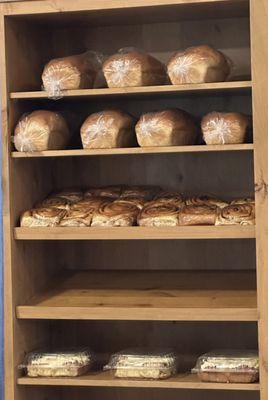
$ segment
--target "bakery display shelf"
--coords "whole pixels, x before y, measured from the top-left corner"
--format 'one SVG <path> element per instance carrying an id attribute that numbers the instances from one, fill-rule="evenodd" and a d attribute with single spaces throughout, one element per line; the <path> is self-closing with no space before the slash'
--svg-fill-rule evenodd
<path id="1" fill-rule="evenodd" d="M 199 84 L 170 85 L 139 87 L 111 88 L 84 89 L 72 90 L 67 90 L 62 94 L 64 98 L 99 97 L 114 96 L 118 97 L 137 96 L 145 95 L 143 96 L 183 93 L 195 93 L 204 92 L 227 93 L 242 92 L 249 91 L 252 86 L 252 81 L 231 81 L 229 82 L 205 83 Z M 32 91 L 27 92 L 10 92 L 10 98 L 15 100 L 22 99 L 48 99 L 48 94 L 44 91 Z"/>
<path id="2" fill-rule="evenodd" d="M 16 309 L 17 319 L 44 319 L 95 320 L 137 320 L 160 321 L 258 321 L 254 272 L 244 271 L 231 272 L 215 271 L 206 272 L 198 271 L 146 271 L 107 271 L 82 271 L 65 273 L 45 292 L 29 301 L 27 305 L 19 305 Z"/>
<path id="3" fill-rule="evenodd" d="M 229 226 L 192 226 L 164 227 L 160 228 L 150 227 L 139 227 L 135 226 L 131 227 L 73 227 L 36 227 L 32 228 L 20 227 L 14 228 L 14 238 L 17 240 L 161 240 L 184 239 L 251 239 L 255 238 L 255 226 L 249 226 L 231 225 Z"/>
<path id="4" fill-rule="evenodd" d="M 178 389 L 186 389 L 209 390 L 229 390 L 233 391 L 237 390 L 244 391 L 259 391 L 259 383 L 247 384 L 210 383 L 201 382 L 195 374 L 179 374 L 174 377 L 164 380 L 121 379 L 112 377 L 111 373 L 109 372 L 99 372 L 73 378 L 38 378 L 20 377 L 17 381 L 18 385 L 43 386 L 67 386 L 90 387 L 97 387 L 138 388 Z"/>
<path id="5" fill-rule="evenodd" d="M 98 156 L 121 155 L 135 155 L 154 154 L 177 153 L 221 152 L 236 151 L 254 151 L 254 144 L 231 144 L 229 145 L 200 145 L 180 146 L 158 147 L 142 147 L 124 148 L 102 149 L 81 149 L 59 150 L 51 150 L 39 152 L 17 152 L 15 151 L 11 154 L 13 158 L 27 158 L 56 157 L 71 157 L 76 156 L 80 157 L 85 156 Z"/>

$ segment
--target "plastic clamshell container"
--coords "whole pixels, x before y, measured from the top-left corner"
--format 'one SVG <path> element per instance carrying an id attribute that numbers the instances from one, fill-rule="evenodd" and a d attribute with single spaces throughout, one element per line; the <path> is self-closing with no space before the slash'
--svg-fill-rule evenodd
<path id="1" fill-rule="evenodd" d="M 89 371 L 94 361 L 93 353 L 88 349 L 77 349 L 77 350 L 49 352 L 47 351 L 38 351 L 29 353 L 26 357 L 24 365 L 21 367 L 26 369 L 27 376 L 32 377 L 73 377 L 81 375 Z"/>
<path id="2" fill-rule="evenodd" d="M 197 361 L 196 366 L 192 371 L 193 373 L 197 373 L 201 381 L 207 382 L 230 383 L 252 383 L 258 381 L 259 377 L 259 362 L 258 353 L 255 351 L 250 351 L 225 350 L 221 351 L 213 351 L 200 356 Z"/>
<path id="3" fill-rule="evenodd" d="M 165 350 L 135 348 L 135 349 L 124 350 L 111 356 L 109 363 L 103 368 L 106 370 L 111 370 L 114 376 L 118 378 L 149 379 L 166 379 L 177 373 L 177 356 L 174 351 L 169 349 Z"/>

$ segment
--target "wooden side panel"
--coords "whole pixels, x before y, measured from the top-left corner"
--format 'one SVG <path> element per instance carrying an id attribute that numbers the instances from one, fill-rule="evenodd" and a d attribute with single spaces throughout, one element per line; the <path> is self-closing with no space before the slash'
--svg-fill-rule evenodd
<path id="1" fill-rule="evenodd" d="M 257 233 L 256 241 L 257 251 L 257 267 L 259 322 L 259 338 L 260 362 L 261 400 L 267 400 L 268 396 L 268 304 L 267 300 L 268 286 L 268 179 L 268 139 L 267 135 L 268 117 L 267 111 L 268 103 L 268 75 L 267 71 L 268 55 L 268 49 L 267 45 L 268 37 L 268 4 L 266 0 L 251 0 L 251 25 L 252 47 L 253 85 L 254 143 L 255 141 L 255 175 L 257 215 L 257 225 L 256 229 Z"/>

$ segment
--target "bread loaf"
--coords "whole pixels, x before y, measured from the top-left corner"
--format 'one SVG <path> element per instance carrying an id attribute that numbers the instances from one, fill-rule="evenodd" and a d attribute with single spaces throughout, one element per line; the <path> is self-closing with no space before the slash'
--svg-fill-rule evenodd
<path id="1" fill-rule="evenodd" d="M 137 206 L 133 204 L 128 203 L 114 202 L 108 202 L 100 206 L 98 210 L 94 213 L 91 226 L 117 227 L 121 226 L 122 227 L 131 226 L 135 224 L 137 215 L 139 210 Z"/>
<path id="2" fill-rule="evenodd" d="M 188 205 L 183 208 L 179 213 L 179 225 L 187 226 L 196 225 L 215 225 L 217 211 L 217 207 L 215 206 L 203 205 Z"/>
<path id="3" fill-rule="evenodd" d="M 157 200 L 150 202 L 143 208 L 138 217 L 138 225 L 141 226 L 153 227 L 178 226 L 178 214 L 179 208 L 175 204 L 158 202 Z"/>
<path id="4" fill-rule="evenodd" d="M 66 210 L 55 208 L 37 208 L 24 212 L 21 217 L 20 222 L 20 227 L 53 227 L 57 226 L 65 215 L 66 214 Z"/>
<path id="5" fill-rule="evenodd" d="M 205 143 L 209 145 L 230 144 L 237 144 L 244 143 L 246 139 L 247 130 L 249 126 L 250 121 L 249 117 L 240 113 L 233 112 L 229 113 L 213 112 L 206 115 L 202 120 L 201 125 L 203 136 Z"/>
<path id="6" fill-rule="evenodd" d="M 142 86 L 161 85 L 166 83 L 167 77 L 164 65 L 159 61 L 150 55 L 139 51 L 134 50 L 132 51 L 122 51 L 108 58 L 103 65 L 103 72 L 109 88 L 120 87 L 135 87 Z"/>
<path id="7" fill-rule="evenodd" d="M 54 59 L 45 65 L 42 75 L 42 79 L 44 88 L 51 97 L 56 97 L 61 96 L 61 92 L 64 90 L 71 90 L 76 89 L 93 88 L 98 72 L 101 68 L 101 63 L 97 54 L 89 51 L 82 54 L 66 57 Z"/>
<path id="8" fill-rule="evenodd" d="M 235 204 L 227 206 L 223 209 L 219 209 L 217 214 L 216 225 L 255 225 L 255 208 L 254 204 L 250 203 L 245 203 L 243 204 Z"/>
<path id="9" fill-rule="evenodd" d="M 29 152 L 50 150 L 65 149 L 70 139 L 70 133 L 65 120 L 60 114 L 51 111 L 39 110 L 26 115 L 22 116 L 15 128 L 14 135 L 14 143 L 16 150 L 24 152 Z"/>
<path id="10" fill-rule="evenodd" d="M 134 127 L 134 120 L 130 115 L 119 110 L 107 110 L 92 114 L 86 119 L 81 128 L 81 137 L 83 148 L 92 148 L 96 149 L 101 148 L 111 148 L 132 147 L 136 142 Z"/>
<path id="11" fill-rule="evenodd" d="M 141 147 L 154 146 L 165 146 L 188 145 L 196 143 L 198 132 L 197 128 L 191 116 L 185 111 L 177 109 L 170 109 L 164 111 L 152 112 L 142 115 L 135 127 L 138 142 Z"/>
<path id="12" fill-rule="evenodd" d="M 207 45 L 203 45 L 195 47 L 191 47 L 183 51 L 176 52 L 168 63 L 167 69 L 170 80 L 175 85 L 196 83 L 217 82 L 225 81 L 230 72 L 230 66 L 228 61 L 224 54 Z"/>

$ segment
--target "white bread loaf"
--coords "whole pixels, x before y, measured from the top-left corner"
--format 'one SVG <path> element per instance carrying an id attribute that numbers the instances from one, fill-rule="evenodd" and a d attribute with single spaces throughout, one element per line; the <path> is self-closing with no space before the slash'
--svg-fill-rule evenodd
<path id="1" fill-rule="evenodd" d="M 101 68 L 101 62 L 98 55 L 96 53 L 88 51 L 82 54 L 66 57 L 54 59 L 45 65 L 42 76 L 42 79 L 44 88 L 48 93 L 50 97 L 56 97 L 61 96 L 61 90 L 68 90 L 88 88 L 93 88 L 98 72 Z"/>
<path id="2" fill-rule="evenodd" d="M 153 112 L 142 115 L 135 128 L 138 142 L 141 147 L 152 146 L 165 146 L 188 145 L 195 144 L 197 139 L 198 130 L 191 116 L 185 111 L 177 109 L 166 110 L 157 112 Z"/>
<path id="3" fill-rule="evenodd" d="M 86 119 L 81 128 L 81 137 L 83 148 L 90 148 L 94 149 L 103 148 L 117 148 L 133 146 L 135 143 L 134 120 L 130 115 L 119 110 L 107 110 L 92 114 Z"/>
<path id="4" fill-rule="evenodd" d="M 21 118 L 15 128 L 14 135 L 14 140 L 15 148 L 19 151 L 23 151 L 27 152 L 38 151 L 65 149 L 70 139 L 70 133 L 65 119 L 59 114 L 55 112 L 43 110 L 38 110 L 26 115 Z"/>
<path id="5" fill-rule="evenodd" d="M 230 64 L 224 54 L 207 45 L 203 45 L 195 47 L 191 47 L 183 51 L 178 52 L 174 54 L 168 63 L 167 69 L 170 80 L 175 85 L 194 83 L 218 82 L 225 81 L 230 72 Z"/>
<path id="6" fill-rule="evenodd" d="M 133 87 L 144 86 L 161 85 L 166 83 L 167 77 L 164 65 L 159 61 L 150 55 L 145 53 L 134 50 L 135 51 L 124 52 L 120 52 L 108 58 L 103 65 L 103 72 L 107 82 L 108 87 Z"/>
<path id="7" fill-rule="evenodd" d="M 249 126 L 250 122 L 250 118 L 244 114 L 233 112 L 234 113 L 211 112 L 202 118 L 201 127 L 202 131 L 204 140 L 208 145 L 229 144 L 240 144 L 245 142 L 246 138 L 247 130 Z"/>

